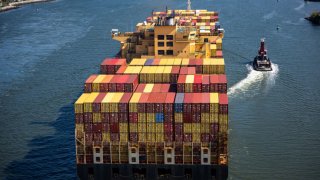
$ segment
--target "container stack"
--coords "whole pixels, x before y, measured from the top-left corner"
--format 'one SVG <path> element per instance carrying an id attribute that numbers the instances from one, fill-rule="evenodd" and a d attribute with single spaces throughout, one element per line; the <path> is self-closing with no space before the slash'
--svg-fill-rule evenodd
<path id="1" fill-rule="evenodd" d="M 121 66 L 126 64 L 126 59 L 107 58 L 101 63 L 100 68 L 100 72 L 103 74 L 115 74 Z"/>
<path id="2" fill-rule="evenodd" d="M 84 92 L 75 103 L 75 116 L 76 126 L 75 130 L 77 151 L 77 164 L 93 164 L 106 163 L 117 164 L 121 163 L 142 164 L 217 164 L 226 162 L 227 146 L 228 113 L 227 80 L 224 71 L 224 61 L 217 59 L 195 59 L 178 58 L 174 59 L 137 59 L 133 59 L 128 65 L 121 59 L 110 59 L 111 63 L 103 61 L 106 66 L 101 71 L 107 74 L 91 75 L 85 82 Z"/>

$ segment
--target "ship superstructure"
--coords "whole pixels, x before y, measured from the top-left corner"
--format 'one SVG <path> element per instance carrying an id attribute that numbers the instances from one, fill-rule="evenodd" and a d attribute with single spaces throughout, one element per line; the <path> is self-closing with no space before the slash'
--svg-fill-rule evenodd
<path id="1" fill-rule="evenodd" d="M 218 21 L 218 13 L 205 10 L 167 10 L 163 12 L 154 12 L 143 22 L 136 24 L 136 31 L 123 33 L 116 29 L 112 29 L 112 37 L 121 43 L 120 50 L 116 58 L 106 58 L 101 64 L 100 74 L 91 75 L 85 82 L 84 92 L 75 103 L 75 121 L 76 151 L 78 175 L 81 179 L 118 179 L 130 178 L 141 179 L 154 179 L 158 178 L 171 179 L 226 179 L 228 172 L 228 110 L 227 79 L 225 73 L 225 64 L 222 51 L 222 40 L 224 32 Z"/>

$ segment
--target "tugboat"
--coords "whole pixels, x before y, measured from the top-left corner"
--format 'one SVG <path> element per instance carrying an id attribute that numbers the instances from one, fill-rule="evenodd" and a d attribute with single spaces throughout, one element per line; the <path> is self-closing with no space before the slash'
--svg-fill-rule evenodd
<path id="1" fill-rule="evenodd" d="M 259 71 L 272 71 L 271 62 L 267 55 L 267 50 L 265 49 L 264 42 L 264 38 L 262 38 L 261 41 L 260 47 L 258 51 L 258 55 L 254 58 L 253 65 L 254 70 Z"/>

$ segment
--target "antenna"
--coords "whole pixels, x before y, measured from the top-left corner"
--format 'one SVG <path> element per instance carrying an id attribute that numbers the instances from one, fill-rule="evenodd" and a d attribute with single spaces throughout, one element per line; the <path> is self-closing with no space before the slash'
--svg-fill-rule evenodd
<path id="1" fill-rule="evenodd" d="M 187 9 L 187 10 L 191 10 L 191 0 L 187 0 L 187 6 L 188 4 Z"/>

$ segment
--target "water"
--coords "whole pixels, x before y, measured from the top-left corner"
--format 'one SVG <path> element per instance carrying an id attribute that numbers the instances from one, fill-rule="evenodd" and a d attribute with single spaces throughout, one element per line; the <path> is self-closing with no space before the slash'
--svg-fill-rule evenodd
<path id="1" fill-rule="evenodd" d="M 120 44 L 111 40 L 109 33 L 112 28 L 118 28 L 123 31 L 133 30 L 136 23 L 145 19 L 153 10 L 164 10 L 166 5 L 170 8 L 186 8 L 185 2 L 168 0 L 134 0 L 107 1 L 101 0 L 86 1 L 78 0 L 60 0 L 52 2 L 28 5 L 18 9 L 0 14 L 0 143 L 0 179 L 76 179 L 73 112 L 72 104 L 81 92 L 84 80 L 91 74 L 98 72 L 100 63 L 104 57 L 111 56 L 117 53 Z M 215 10 L 220 12 L 221 23 L 227 32 L 224 41 L 224 53 L 227 65 L 227 72 L 229 83 L 230 122 L 229 151 L 230 155 L 229 170 L 229 179 L 317 179 L 320 174 L 320 134 L 320 93 L 319 88 L 320 27 L 312 25 L 302 18 L 316 9 L 320 9 L 320 3 L 305 3 L 301 0 L 279 0 L 281 1 L 253 0 L 242 1 L 236 0 L 201 0 L 192 2 L 193 8 Z M 248 59 L 252 59 L 256 54 L 261 36 L 265 38 L 270 57 L 274 63 L 273 72 L 264 73 L 253 71 L 248 64 Z M 247 58 L 241 58 L 230 51 Z M 276 30 L 277 25 L 280 29 Z"/>

